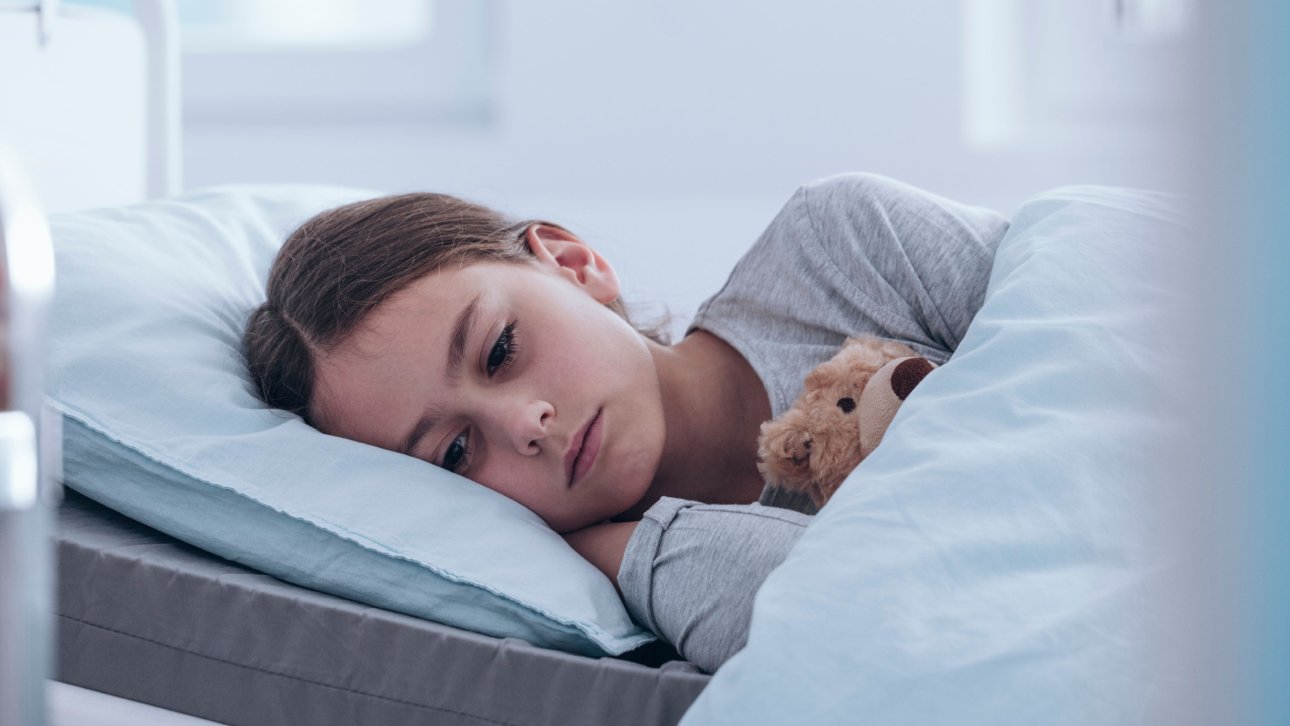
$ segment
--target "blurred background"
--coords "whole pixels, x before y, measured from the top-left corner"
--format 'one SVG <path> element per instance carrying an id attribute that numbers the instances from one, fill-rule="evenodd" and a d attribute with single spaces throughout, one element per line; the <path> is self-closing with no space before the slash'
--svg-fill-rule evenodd
<path id="1" fill-rule="evenodd" d="M 1158 655 L 1165 664 L 1160 712 L 1141 716 L 1148 723 L 1290 724 L 1290 384 L 1290 295 L 1284 200 L 1290 187 L 1290 4 L 1280 0 L 726 0 L 544 0 L 179 0 L 183 33 L 183 188 L 250 182 L 305 182 L 357 186 L 385 192 L 436 190 L 562 223 L 601 249 L 618 269 L 627 297 L 646 318 L 671 310 L 677 334 L 800 183 L 846 170 L 882 173 L 953 199 L 1012 213 L 1027 198 L 1051 187 L 1087 183 L 1169 190 L 1195 218 L 1195 239 L 1178 241 L 1193 299 L 1178 315 L 1179 354 L 1193 360 L 1196 383 L 1186 441 L 1163 465 L 1158 498 L 1168 526 L 1164 542 L 1188 562 L 1185 573 L 1161 578 L 1161 596 L 1172 607 L 1145 615 L 1166 622 Z M 129 3 L 101 0 L 81 4 L 123 7 Z"/>
<path id="2" fill-rule="evenodd" d="M 619 268 L 628 299 L 648 317 L 670 308 L 677 333 L 800 183 L 835 173 L 861 170 L 885 174 L 949 197 L 1009 213 L 1027 197 L 1047 188 L 1081 182 L 1170 189 L 1187 177 L 1183 127 L 1190 98 L 1177 66 L 1186 56 L 1196 13 L 1193 0 L 918 0 L 913 2 L 666 0 L 643 2 L 448 0 L 179 0 L 185 50 L 182 69 L 184 187 L 257 181 L 344 184 L 386 191 L 435 190 L 563 223 L 600 247 Z"/>

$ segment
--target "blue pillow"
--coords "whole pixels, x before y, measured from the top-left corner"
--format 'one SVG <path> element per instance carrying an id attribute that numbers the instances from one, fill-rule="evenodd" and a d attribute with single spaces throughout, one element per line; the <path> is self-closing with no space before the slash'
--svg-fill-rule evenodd
<path id="1" fill-rule="evenodd" d="M 756 596 L 747 647 L 721 667 L 682 723 L 1081 724 L 1138 723 L 1163 682 L 1147 656 L 1158 614 L 1146 610 L 1160 561 L 1149 536 L 1154 513 L 1148 494 L 1182 425 L 1177 414 L 1192 382 L 1181 379 L 1174 313 L 1182 292 L 1169 271 L 1187 241 L 1169 197 L 1152 192 L 1068 186 L 1024 203 L 998 248 L 984 303 L 951 360 L 928 376 L 903 403 L 880 445 L 847 479 Z"/>
<path id="2" fill-rule="evenodd" d="M 375 194 L 356 190 L 314 186 L 228 186 L 143 204 L 58 215 L 51 218 L 57 265 L 48 394 L 63 418 L 66 485 L 142 523 L 221 556 L 300 585 L 461 628 L 589 655 L 621 653 L 655 639 L 631 620 L 610 581 L 529 510 L 504 496 L 413 458 L 320 433 L 293 416 L 267 409 L 254 395 L 238 351 L 246 316 L 262 299 L 268 268 L 286 233 L 319 211 Z"/>

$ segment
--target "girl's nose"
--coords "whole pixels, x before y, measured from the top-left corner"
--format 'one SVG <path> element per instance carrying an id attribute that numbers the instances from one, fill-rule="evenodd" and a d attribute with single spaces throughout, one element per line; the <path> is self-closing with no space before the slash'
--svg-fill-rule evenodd
<path id="1" fill-rule="evenodd" d="M 517 405 L 507 412 L 506 432 L 518 452 L 527 455 L 538 454 L 548 434 L 548 424 L 554 413 L 554 407 L 544 400 L 531 400 Z"/>

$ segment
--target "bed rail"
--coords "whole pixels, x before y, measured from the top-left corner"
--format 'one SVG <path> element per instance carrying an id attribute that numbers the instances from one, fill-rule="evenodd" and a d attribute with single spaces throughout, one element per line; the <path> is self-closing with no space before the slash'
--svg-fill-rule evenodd
<path id="1" fill-rule="evenodd" d="M 52 244 L 45 218 L 12 152 L 0 146 L 0 298 L 0 724 L 43 725 L 45 717 L 45 679 L 51 674 L 52 638 L 48 620 L 52 607 L 53 566 L 51 528 L 55 495 L 48 477 L 48 469 L 40 466 L 41 453 L 48 455 L 61 445 L 57 436 L 37 436 L 42 407 L 42 380 L 47 314 L 52 298 L 54 277 Z"/>

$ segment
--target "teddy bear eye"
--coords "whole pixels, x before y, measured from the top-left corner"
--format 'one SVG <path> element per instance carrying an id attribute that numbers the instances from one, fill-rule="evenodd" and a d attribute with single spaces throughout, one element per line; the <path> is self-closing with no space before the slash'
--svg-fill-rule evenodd
<path id="1" fill-rule="evenodd" d="M 838 399 L 837 405 L 843 412 L 844 414 L 848 414 L 855 409 L 856 405 L 853 399 L 849 397 Z"/>

